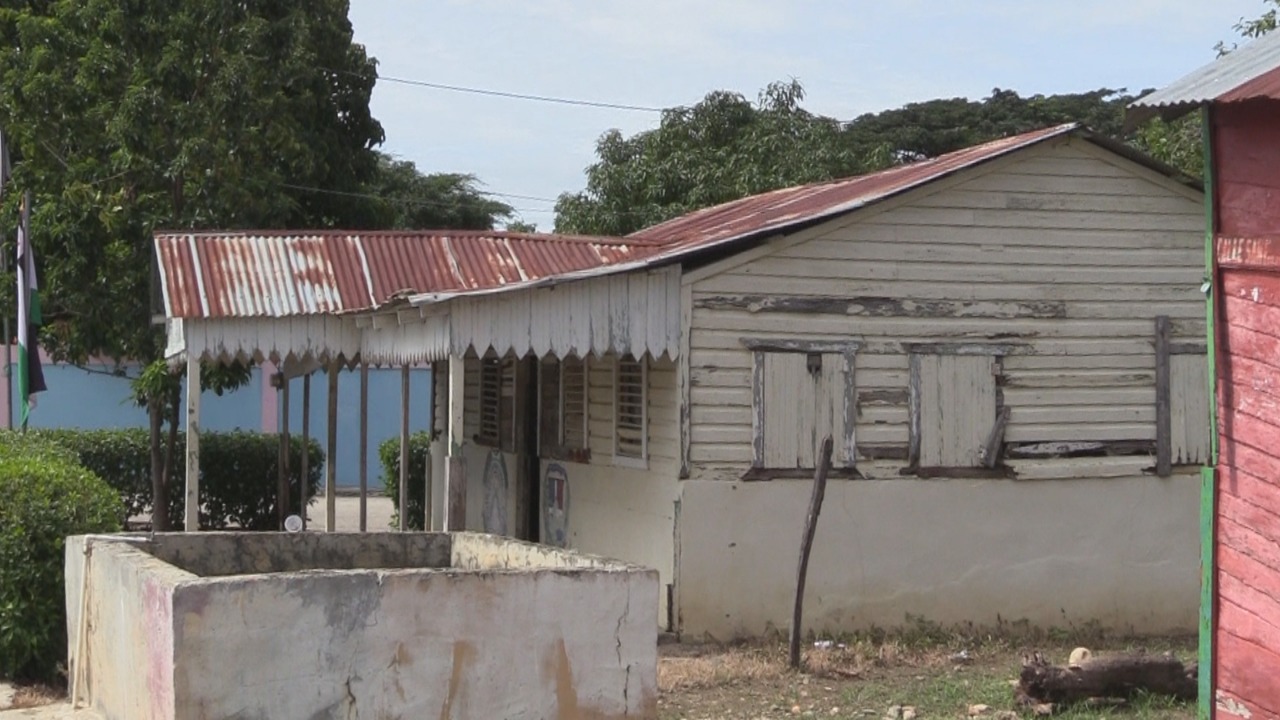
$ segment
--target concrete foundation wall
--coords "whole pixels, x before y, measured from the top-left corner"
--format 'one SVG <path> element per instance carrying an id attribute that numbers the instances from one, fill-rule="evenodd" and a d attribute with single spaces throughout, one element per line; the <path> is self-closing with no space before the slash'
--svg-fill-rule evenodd
<path id="1" fill-rule="evenodd" d="M 1014 621 L 1023 619 L 1044 627 L 1091 622 L 1142 633 L 1191 632 L 1198 626 L 1198 475 L 1179 474 L 1167 479 L 1148 477 L 1058 481 L 956 480 L 831 481 L 827 488 L 808 571 L 804 616 L 805 630 L 832 631 L 902 625 L 908 613 L 941 623 Z M 804 480 L 754 483 L 688 481 L 682 484 L 678 570 L 678 608 L 685 637 L 728 639 L 787 629 L 792 610 L 799 545 L 813 483 Z"/>
<path id="2" fill-rule="evenodd" d="M 82 698 L 107 718 L 279 718 L 426 717 L 486 719 L 508 717 L 579 718 L 655 717 L 656 713 L 656 571 L 495 537 L 462 533 L 395 536 L 353 535 L 161 534 L 139 548 L 111 539 L 95 542 L 88 572 L 88 646 L 82 651 L 76 644 L 84 567 L 83 539 L 71 538 L 66 552 L 72 667 L 83 661 L 88 682 Z M 246 575 L 222 574 L 230 564 L 196 559 L 219 575 L 200 578 L 140 549 L 171 557 L 195 558 L 244 551 L 248 568 L 276 551 L 283 554 L 270 565 L 304 564 L 303 570 Z M 314 561 L 420 557 L 446 566 L 408 569 L 324 569 L 300 556 L 311 546 Z"/>

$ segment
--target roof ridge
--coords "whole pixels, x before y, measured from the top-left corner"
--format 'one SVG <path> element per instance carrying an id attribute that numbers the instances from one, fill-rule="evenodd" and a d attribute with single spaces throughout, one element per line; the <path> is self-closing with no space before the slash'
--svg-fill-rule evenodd
<path id="1" fill-rule="evenodd" d="M 242 239 L 256 237 L 270 238 L 279 237 L 301 238 L 316 237 L 351 237 L 370 238 L 383 237 L 477 239 L 506 239 L 542 242 L 559 242 L 581 244 L 631 245 L 637 242 L 620 236 L 588 235 L 497 230 L 463 230 L 441 229 L 406 230 L 358 230 L 302 228 L 298 229 L 230 230 L 175 230 L 161 229 L 153 231 L 153 238 L 177 237 Z"/>

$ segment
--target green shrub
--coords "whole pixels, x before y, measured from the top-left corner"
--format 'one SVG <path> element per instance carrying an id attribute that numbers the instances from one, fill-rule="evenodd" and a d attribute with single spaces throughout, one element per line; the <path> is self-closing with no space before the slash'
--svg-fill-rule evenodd
<path id="1" fill-rule="evenodd" d="M 66 623 L 64 577 L 64 541 L 68 535 L 119 531 L 123 512 L 119 495 L 99 477 L 74 461 L 71 455 L 46 439 L 5 433 L 0 434 L 0 537 L 0 676 L 19 679 L 53 680 L 66 654 Z"/>
<path id="2" fill-rule="evenodd" d="M 425 479 L 431 439 L 431 433 L 426 430 L 410 434 L 409 442 L 410 450 L 408 500 L 408 528 L 415 530 L 422 530 L 425 504 Z M 391 498 L 395 512 L 392 521 L 393 526 L 398 526 L 399 514 L 400 436 L 395 436 L 384 441 L 379 445 L 378 454 L 383 470 L 382 478 L 385 494 Z"/>
<path id="3" fill-rule="evenodd" d="M 254 432 L 234 431 L 201 433 L 201 528 L 221 529 L 233 524 L 247 530 L 277 530 L 275 503 L 278 473 L 279 435 Z M 27 435 L 50 440 L 74 452 L 81 463 L 107 481 L 122 496 L 125 517 L 149 515 L 152 503 L 149 432 L 145 427 L 113 430 L 83 430 L 65 429 L 33 431 Z M 169 491 L 170 520 L 174 527 L 180 527 L 185 509 L 185 433 L 179 433 L 175 449 L 176 454 Z M 308 497 L 314 498 L 323 476 L 324 453 L 314 437 L 309 442 Z M 299 494 L 302 450 L 300 437 L 290 437 L 290 510 L 296 507 Z"/>

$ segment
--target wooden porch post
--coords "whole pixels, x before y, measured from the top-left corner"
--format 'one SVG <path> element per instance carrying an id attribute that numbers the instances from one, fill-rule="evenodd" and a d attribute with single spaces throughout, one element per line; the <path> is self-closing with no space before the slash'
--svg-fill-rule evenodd
<path id="1" fill-rule="evenodd" d="M 311 375 L 307 374 L 303 378 L 302 421 L 302 444 L 303 450 L 301 458 L 300 474 L 302 479 L 300 486 L 300 516 L 302 523 L 302 529 L 306 530 L 308 526 L 307 514 L 308 494 L 309 459 L 310 425 Z"/>
<path id="2" fill-rule="evenodd" d="M 283 372 L 284 364 L 282 360 L 280 373 L 281 383 L 282 416 L 279 436 L 280 450 L 277 502 L 278 530 L 284 531 L 285 521 L 287 515 L 289 495 L 289 467 L 290 463 L 289 428 L 290 405 L 289 400 L 289 378 Z"/>
<path id="3" fill-rule="evenodd" d="M 339 364 L 335 358 L 328 367 L 328 403 L 326 463 L 325 462 L 326 476 L 326 532 L 336 532 L 336 478 L 338 378 Z M 304 454 L 308 448 L 303 449 Z"/>
<path id="4" fill-rule="evenodd" d="M 200 427 L 201 365 L 199 355 L 188 350 L 187 355 L 187 422 L 186 447 L 185 510 L 185 532 L 195 532 L 199 530 L 199 477 L 200 451 L 199 447 Z"/>
<path id="5" fill-rule="evenodd" d="M 449 435 L 445 479 L 444 530 L 449 531 L 460 531 L 465 529 L 466 513 L 466 479 L 464 458 L 462 454 L 464 413 L 465 369 L 464 359 L 459 356 L 450 356 L 448 363 L 448 429 Z"/>
<path id="6" fill-rule="evenodd" d="M 406 363 L 401 369 L 401 408 L 400 431 L 399 474 L 399 529 L 402 533 L 408 530 L 408 484 L 410 457 L 409 446 L 410 442 L 409 423 L 410 395 L 410 382 L 409 367 Z"/>
<path id="7" fill-rule="evenodd" d="M 367 531 L 368 449 L 368 390 L 369 372 L 368 363 L 362 359 L 360 373 L 360 454 L 359 461 L 360 465 L 359 476 L 360 488 L 359 511 L 359 529 L 362 533 Z"/>

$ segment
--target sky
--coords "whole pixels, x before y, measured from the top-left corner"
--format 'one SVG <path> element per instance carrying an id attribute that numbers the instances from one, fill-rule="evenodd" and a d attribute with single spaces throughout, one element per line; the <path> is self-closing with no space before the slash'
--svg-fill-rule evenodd
<path id="1" fill-rule="evenodd" d="M 694 104 L 712 90 L 731 90 L 753 99 L 769 82 L 796 78 L 805 86 L 807 110 L 843 119 L 941 97 L 984 98 L 996 87 L 1025 95 L 1082 92 L 1104 87 L 1134 91 L 1162 87 L 1215 58 L 1215 43 L 1235 40 L 1234 23 L 1261 15 L 1269 6 L 1261 0 L 510 0 L 350 0 L 355 39 L 380 63 L 371 109 L 386 131 L 382 151 L 415 163 L 421 172 L 459 172 L 477 175 L 483 189 L 519 209 L 519 219 L 552 231 L 554 199 L 561 193 L 582 190 L 598 136 L 614 127 L 629 135 L 658 125 L 657 112 L 574 106 L 461 93 L 387 81 L 394 78 L 507 92 L 657 108 Z"/>

